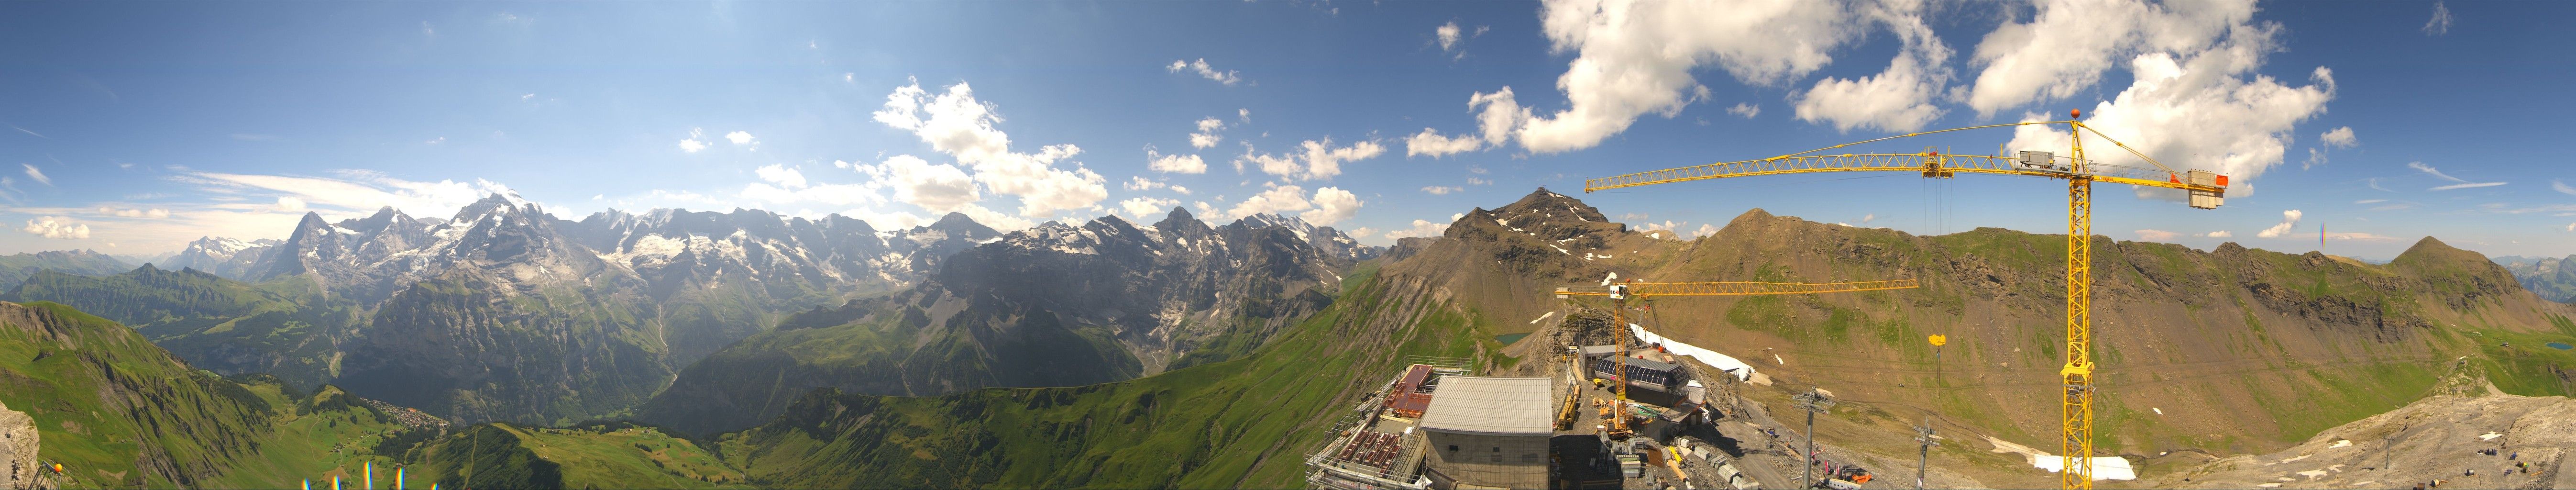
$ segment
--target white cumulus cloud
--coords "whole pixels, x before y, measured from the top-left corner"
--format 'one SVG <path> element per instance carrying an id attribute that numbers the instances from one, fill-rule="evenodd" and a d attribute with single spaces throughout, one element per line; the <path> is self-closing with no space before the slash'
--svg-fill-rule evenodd
<path id="1" fill-rule="evenodd" d="M 1225 123 L 1221 120 L 1214 117 L 1207 117 L 1196 122 L 1197 131 L 1189 135 L 1189 139 L 1193 148 L 1202 149 L 1212 147 L 1223 140 L 1217 132 L 1225 127 Z"/>
<path id="2" fill-rule="evenodd" d="M 2349 148 L 2359 145 L 2352 127 L 2344 126 L 2320 134 L 2320 141 L 2330 147 L 2339 148 Z"/>
<path id="3" fill-rule="evenodd" d="M 1428 156 L 1437 157 L 1477 150 L 1481 147 L 1482 141 L 1476 137 L 1468 135 L 1449 137 L 1439 134 L 1435 129 L 1426 127 L 1421 132 L 1406 138 L 1407 156 Z"/>
<path id="4" fill-rule="evenodd" d="M 1179 73 L 1187 70 L 1195 73 L 1199 76 L 1229 86 L 1234 85 L 1241 80 L 1237 73 L 1231 70 L 1223 71 L 1216 71 L 1203 57 L 1194 61 L 1176 60 L 1167 66 L 1167 70 L 1174 73 Z"/>
<path id="5" fill-rule="evenodd" d="M 1143 197 L 1137 197 L 1124 200 L 1119 203 L 1120 207 L 1129 215 L 1139 220 L 1151 220 L 1168 212 L 1168 210 L 1178 205 L 1179 201 L 1175 199 Z"/>
<path id="6" fill-rule="evenodd" d="M 1070 144 L 1044 146 L 1034 153 L 1012 152 L 1010 138 L 995 126 L 1002 120 L 995 106 L 976 99 L 969 84 L 961 82 L 934 96 L 916 82 L 891 92 L 883 109 L 872 114 L 875 121 L 912 132 L 927 144 L 972 169 L 973 180 L 992 192 L 1018 197 L 1021 204 L 1019 215 L 1035 218 L 1052 217 L 1060 211 L 1092 208 L 1107 197 L 1104 177 L 1076 163 L 1069 168 L 1057 167 L 1057 162 L 1068 162 L 1083 150 Z"/>
<path id="7" fill-rule="evenodd" d="M 982 199 L 981 193 L 973 178 L 959 167 L 947 164 L 934 164 L 912 155 L 896 155 L 877 165 L 863 166 L 863 171 L 879 177 L 875 181 L 885 183 L 894 190 L 894 200 L 914 205 L 935 213 L 955 212 Z"/>
<path id="8" fill-rule="evenodd" d="M 2284 235 L 2295 228 L 2303 213 L 2299 210 L 2292 209 L 2283 212 L 2283 221 L 2258 233 L 2257 236 L 2263 238 L 2276 238 Z"/>
<path id="9" fill-rule="evenodd" d="M 1461 191 L 1462 187 L 1452 186 L 1427 186 L 1421 188 L 1421 191 L 1427 193 L 1435 195 L 1444 195 L 1455 192 Z"/>
<path id="10" fill-rule="evenodd" d="M 1692 70 L 1710 62 L 1750 85 L 1776 86 L 1815 71 L 1832 61 L 1829 52 L 1857 38 L 1860 31 L 1841 3 L 1794 0 L 1731 2 L 1670 2 L 1611 0 L 1555 0 L 1544 3 L 1541 29 L 1555 51 L 1577 54 L 1555 85 L 1567 96 L 1568 108 L 1547 115 L 1527 117 L 1514 134 L 1522 147 L 1534 153 L 1555 153 L 1592 147 L 1629 127 L 1638 118 L 1649 113 L 1672 117 L 1689 103 L 1706 98 L 1708 89 L 1694 80 Z"/>
<path id="11" fill-rule="evenodd" d="M 1464 33 L 1458 23 L 1453 20 L 1435 28 L 1435 36 L 1443 51 L 1453 51 Z"/>
<path id="12" fill-rule="evenodd" d="M 792 168 L 788 168 L 781 164 L 773 164 L 757 168 L 755 172 L 758 177 L 765 181 L 785 187 L 792 188 L 806 187 L 808 182 L 801 172 Z"/>
<path id="13" fill-rule="evenodd" d="M 734 145 L 747 145 L 752 143 L 755 139 L 752 135 L 745 131 L 734 131 L 723 136 Z"/>
<path id="14" fill-rule="evenodd" d="M 1292 185 L 1274 185 L 1264 191 L 1247 198 L 1230 209 L 1225 213 L 1228 218 L 1235 219 L 1262 213 L 1280 213 L 1309 210 L 1313 208 L 1313 203 L 1305 196 L 1303 187 Z"/>
<path id="15" fill-rule="evenodd" d="M 1739 103 L 1727 109 L 1728 113 L 1748 119 L 1755 118 L 1761 111 L 1759 106 L 1749 103 Z"/>
<path id="16" fill-rule="evenodd" d="M 2331 70 L 2320 66 L 2309 73 L 2310 85 L 2291 87 L 2271 77 L 2253 74 L 2265 55 L 2278 50 L 2273 41 L 2279 26 L 2243 24 L 2236 10 L 2218 9 L 2220 2 L 2192 2 L 2169 6 L 2174 12 L 2149 16 L 2144 24 L 2129 26 L 2142 46 L 2171 48 L 2137 55 L 2129 62 L 2134 81 L 2112 100 L 2099 103 L 2084 114 L 2088 126 L 2180 170 L 2205 169 L 2232 177 L 2231 197 L 2254 195 L 2253 183 L 2267 170 L 2284 162 L 2294 125 L 2324 112 L 2336 89 Z M 2054 34 L 2023 33 L 2018 40 L 2004 31 L 2037 27 L 2067 27 L 2051 9 L 2091 12 L 2127 4 L 2077 1 L 2074 7 L 2043 3 L 2041 18 L 2035 24 L 2007 25 L 1979 47 L 1981 60 L 2000 44 L 2013 46 L 2009 57 L 1996 58 L 1986 77 L 2030 75 L 2000 68 L 2008 60 L 2051 64 L 2040 73 L 2098 78 L 2099 70 L 2068 72 L 2064 60 L 2040 61 L 2037 53 L 2051 53 L 2040 41 L 2071 42 Z M 2055 126 L 2018 126 L 2008 148 L 2063 151 L 2070 146 L 2066 132 Z M 2106 148 L 2087 153 L 2101 163 L 2136 168 L 2155 168 L 2125 151 Z M 2138 195 L 2178 199 L 2180 194 L 2161 189 L 2139 187 Z M 2210 34 L 2219 30 L 2226 32 L 2225 37 L 2176 37 L 2175 32 Z M 2023 121 L 2050 120 L 2065 114 L 2025 114 Z M 2162 13 L 2167 7 L 2134 7 Z M 1980 78 L 1978 90 L 1986 90 L 1986 80 Z M 2047 85 L 2051 97 L 2060 85 Z M 2031 99 L 2015 96 L 2013 104 Z"/>
<path id="17" fill-rule="evenodd" d="M 2573 187 L 2559 180 L 2553 179 L 2552 182 L 2552 189 L 2563 194 L 2576 195 L 2576 187 Z"/>
<path id="18" fill-rule="evenodd" d="M 2202 236 L 2209 238 L 2229 238 L 2233 236 L 2231 232 L 2224 230 L 2219 230 L 2206 233 Z"/>
<path id="19" fill-rule="evenodd" d="M 702 150 L 710 146 L 707 142 L 699 140 L 703 133 L 701 128 L 691 128 L 689 137 L 679 141 L 678 146 L 686 153 L 694 153 Z"/>
<path id="20" fill-rule="evenodd" d="M 1316 190 L 1311 200 L 1316 209 L 1304 213 L 1300 216 L 1303 220 L 1318 226 L 1327 226 L 1352 217 L 1365 204 L 1352 193 L 1333 187 L 1324 187 Z"/>
<path id="21" fill-rule="evenodd" d="M 1478 135 L 1443 136 L 1434 128 L 1427 128 L 1406 140 L 1408 156 L 1425 155 L 1436 157 L 1476 150 L 1489 146 L 1500 146 L 1510 141 L 1516 129 L 1531 117 L 1529 111 L 1518 104 L 1510 87 L 1504 87 L 1494 93 L 1473 93 L 1468 102 L 1469 112 L 1474 113 L 1478 124 Z"/>
<path id="22" fill-rule="evenodd" d="M 1248 145 L 1245 152 L 1235 160 L 1238 168 L 1250 163 L 1266 174 L 1301 180 L 1325 179 L 1339 175 L 1341 163 L 1372 158 L 1384 153 L 1384 147 L 1373 141 L 1361 141 L 1348 146 L 1335 147 L 1330 137 L 1320 141 L 1306 140 L 1300 143 L 1298 151 L 1286 154 L 1268 154 L 1256 153 Z"/>
<path id="23" fill-rule="evenodd" d="M 2245 45 L 2258 53 L 2270 51 L 2269 39 L 2277 26 L 2250 24 L 2256 6 L 2249 0 L 2152 3 L 2140 0 L 2044 0 L 2036 3 L 2037 13 L 2027 22 L 2008 22 L 1985 35 L 1971 61 L 1984 67 L 1966 93 L 1966 103 L 1979 113 L 1989 115 L 2026 104 L 2066 99 L 2095 84 L 2120 60 L 2152 53 L 2165 53 L 2170 57 L 2186 57 L 2225 44 Z M 2223 64 L 2238 66 L 2260 64 L 2257 60 L 2235 59 Z M 2239 70 L 2222 70 L 2229 79 Z M 2238 42 L 2221 42 L 2222 37 L 2236 38 Z M 2261 43 L 2244 43 L 2251 38 L 2260 38 Z"/>
<path id="24" fill-rule="evenodd" d="M 1194 154 L 1161 154 L 1153 147 L 1149 145 L 1145 150 L 1147 154 L 1148 168 L 1159 172 L 1193 174 L 1205 173 L 1206 169 L 1206 164 L 1201 156 Z"/>
<path id="25" fill-rule="evenodd" d="M 1953 76 L 1947 64 L 1953 52 L 1940 41 L 1919 14 L 1925 3 L 1882 3 L 1869 6 L 1866 16 L 1887 26 L 1897 34 L 1903 46 L 1887 68 L 1878 74 L 1856 79 L 1824 78 L 1799 97 L 1795 105 L 1796 116 L 1803 121 L 1830 125 L 1841 131 L 1864 128 L 1892 131 L 1912 131 L 1921 129 L 1945 112 L 1933 103 Z"/>
<path id="26" fill-rule="evenodd" d="M 1390 230 L 1384 233 L 1388 239 L 1396 239 L 1412 237 L 1430 237 L 1442 235 L 1451 222 L 1432 222 L 1427 220 L 1417 219 L 1411 221 L 1411 227 L 1404 229 Z"/>
<path id="27" fill-rule="evenodd" d="M 43 216 L 27 221 L 21 231 L 46 238 L 57 239 L 85 239 L 90 237 L 92 231 L 87 224 L 75 224 L 70 218 L 57 216 Z"/>

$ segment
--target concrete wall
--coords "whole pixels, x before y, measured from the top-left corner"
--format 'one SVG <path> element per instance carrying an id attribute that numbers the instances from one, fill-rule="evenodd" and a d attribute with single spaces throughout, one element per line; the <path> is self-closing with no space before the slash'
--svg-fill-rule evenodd
<path id="1" fill-rule="evenodd" d="M 1457 434 L 1438 431 L 1427 431 L 1428 448 L 1427 464 L 1431 471 L 1458 483 L 1455 487 L 1477 486 L 1534 489 L 1548 488 L 1548 435 L 1504 436 Z"/>

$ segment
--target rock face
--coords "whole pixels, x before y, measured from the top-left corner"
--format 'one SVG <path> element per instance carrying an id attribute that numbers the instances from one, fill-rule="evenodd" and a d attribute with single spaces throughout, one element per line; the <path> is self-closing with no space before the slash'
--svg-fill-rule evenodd
<path id="1" fill-rule="evenodd" d="M 25 413 L 8 409 L 4 403 L 0 403 L 0 467 L 5 467 L 6 473 L 0 475 L 0 489 L 20 489 L 51 488 L 40 475 L 48 471 L 40 468 L 39 448 L 41 440 L 32 418 Z"/>
<path id="2" fill-rule="evenodd" d="M 172 270 L 193 269 L 236 280 L 244 279 L 251 269 L 270 249 L 282 242 L 275 239 L 261 239 L 250 241 L 221 237 L 202 237 L 191 242 L 178 253 L 158 261 L 157 265 Z"/>
<path id="3" fill-rule="evenodd" d="M 1112 215 L 1075 226 L 1052 221 L 952 255 L 931 279 L 891 297 L 808 312 L 716 353 L 683 371 L 671 387 L 638 412 L 642 419 L 691 431 L 739 429 L 772 416 L 802 394 L 820 386 L 869 394 L 934 395 L 994 386 L 1067 386 L 1115 381 L 1245 355 L 1284 325 L 1328 306 L 1352 260 L 1314 245 L 1317 237 L 1331 232 L 1288 218 L 1249 219 L 1214 228 L 1177 208 L 1159 223 L 1141 227 Z"/>
<path id="4" fill-rule="evenodd" d="M 2264 455 L 2246 454 L 2220 458 L 2171 475 L 2142 474 L 2143 483 L 2162 488 L 2252 488 L 2268 482 L 2305 488 L 2402 487 L 2442 479 L 2445 487 L 2476 488 L 2568 488 L 2576 483 L 2576 471 L 2565 467 L 2576 462 L 2576 402 L 2562 396 L 2462 395 L 2445 394 L 2428 397 L 2391 412 L 2329 429 L 2294 447 Z"/>
<path id="5" fill-rule="evenodd" d="M 1385 248 L 1363 245 L 1335 228 L 1315 226 L 1303 220 L 1270 213 L 1259 213 L 1242 218 L 1236 222 L 1255 228 L 1275 227 L 1286 229 L 1327 255 L 1353 261 L 1368 260 L 1384 252 Z"/>

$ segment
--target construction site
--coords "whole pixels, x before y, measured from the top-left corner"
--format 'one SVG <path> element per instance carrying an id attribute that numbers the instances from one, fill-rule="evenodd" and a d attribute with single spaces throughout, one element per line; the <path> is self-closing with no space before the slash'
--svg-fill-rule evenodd
<path id="1" fill-rule="evenodd" d="M 1580 312 L 1604 321 L 1575 322 L 1572 314 L 1547 336 L 1556 361 L 1523 363 L 1508 377 L 1473 372 L 1463 360 L 1416 362 L 1358 403 L 1333 426 L 1331 440 L 1309 456 L 1310 483 L 1325 488 L 1889 488 L 1980 485 L 1972 481 L 1933 483 L 1929 449 L 1943 440 L 1927 420 L 1915 429 L 1920 455 L 1906 478 L 1884 461 L 1819 448 L 1813 439 L 1815 418 L 1837 403 L 1831 391 L 1812 385 L 1794 395 L 1792 406 L 1804 414 L 1802 426 L 1785 425 L 1745 397 L 1745 387 L 1773 385 L 1771 379 L 1736 357 L 1662 338 L 1628 318 L 1648 300 L 1661 297 L 1802 295 L 1916 288 L 1913 279 L 1823 283 L 1618 281 L 1615 272 L 1594 288 L 1555 288 L 1556 299 L 1606 299 L 1608 304 Z M 1723 178 L 1806 173 L 1892 171 L 1945 180 L 1962 173 L 2041 177 L 2068 182 L 2065 314 L 2059 412 L 2063 420 L 2057 456 L 2015 444 L 2038 467 L 2057 473 L 2061 488 L 2091 488 L 2096 480 L 2136 480 L 2127 458 L 2087 457 L 2094 454 L 2091 187 L 2096 182 L 2180 190 L 2194 209 L 2221 206 L 2229 178 L 2205 170 L 2176 171 L 2082 123 L 2080 111 L 2071 111 L 2069 120 L 2020 122 L 1911 133 L 1765 158 L 1643 172 L 1588 180 L 1586 192 Z M 2070 136 L 2071 152 L 2029 151 L 2006 155 L 1954 155 L 1929 147 L 1918 153 L 1823 153 L 1847 147 L 1945 132 L 2062 124 Z M 2083 144 L 2088 131 L 2153 169 L 2108 165 L 2087 158 Z M 1945 340 L 1936 334 L 1925 339 L 1937 349 Z"/>
<path id="2" fill-rule="evenodd" d="M 1768 377 L 1736 358 L 1686 344 L 1668 343 L 1637 326 L 1613 329 L 1600 310 L 1586 310 L 1557 329 L 1530 336 L 1558 354 L 1549 362 L 1533 363 L 1502 373 L 1475 373 L 1463 359 L 1418 359 L 1340 417 L 1328 442 L 1307 456 L 1310 485 L 1336 489 L 1576 488 L 1597 489 L 1731 488 L 1913 488 L 1913 467 L 1889 467 L 1843 451 L 1801 445 L 1806 428 L 1775 420 L 1743 391 L 1772 384 Z"/>

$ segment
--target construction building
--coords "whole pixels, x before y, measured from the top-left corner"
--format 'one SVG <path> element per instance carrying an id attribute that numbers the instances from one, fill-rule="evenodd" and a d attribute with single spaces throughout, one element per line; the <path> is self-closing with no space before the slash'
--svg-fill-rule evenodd
<path id="1" fill-rule="evenodd" d="M 1390 411 L 1400 417 L 1413 418 L 1420 418 L 1432 399 L 1432 393 L 1438 389 L 1439 375 L 1431 365 L 1416 364 L 1411 367 L 1386 396 L 1386 404 Z"/>
<path id="2" fill-rule="evenodd" d="M 1426 435 L 1427 473 L 1433 488 L 1546 488 L 1549 484 L 1549 441 L 1555 430 L 1550 411 L 1553 400 L 1552 379 L 1461 376 L 1446 376 L 1417 426 Z"/>
<path id="3" fill-rule="evenodd" d="M 1402 374 L 1390 380 L 1372 396 L 1358 404 L 1330 429 L 1333 435 L 1323 448 L 1307 457 L 1307 464 L 1313 469 L 1307 481 L 1321 489 L 1389 489 L 1422 490 L 1430 487 L 1432 482 L 1424 473 L 1426 432 L 1417 429 L 1418 422 L 1440 391 L 1443 380 L 1466 373 L 1466 362 L 1458 359 L 1431 359 L 1412 365 Z"/>
<path id="4" fill-rule="evenodd" d="M 1633 387 L 1651 390 L 1662 393 L 1677 394 L 1686 377 L 1679 374 L 1683 367 L 1677 363 L 1635 356 L 1626 359 L 1624 363 L 1626 373 L 1617 373 L 1622 363 L 1619 359 L 1605 356 L 1591 360 L 1591 371 L 1594 378 L 1628 382 Z"/>

